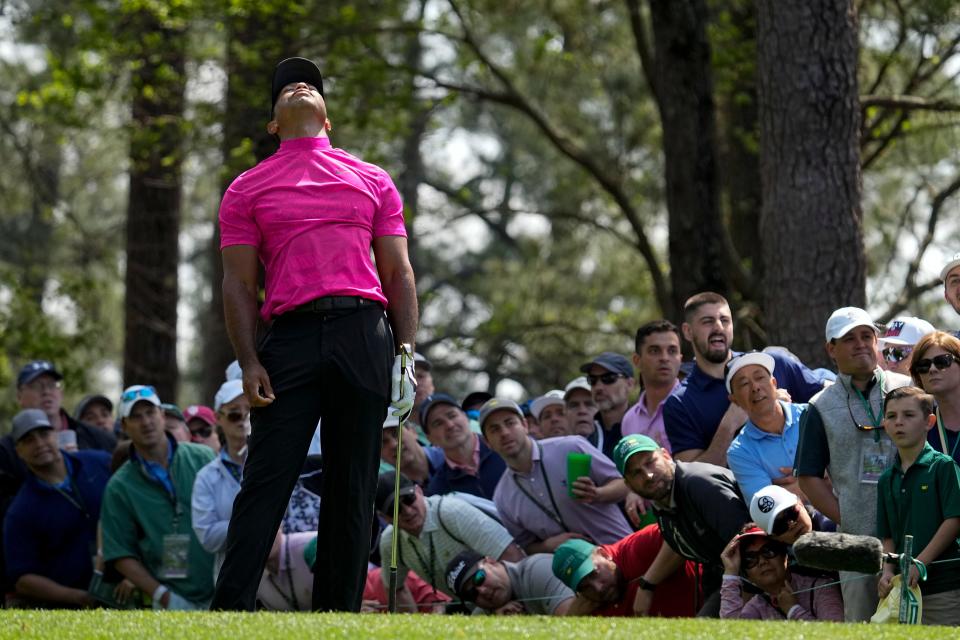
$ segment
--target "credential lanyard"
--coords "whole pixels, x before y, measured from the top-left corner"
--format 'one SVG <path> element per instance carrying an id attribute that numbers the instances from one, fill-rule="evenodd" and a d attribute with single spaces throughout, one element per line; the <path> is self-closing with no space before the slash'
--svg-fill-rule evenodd
<path id="1" fill-rule="evenodd" d="M 436 582 L 435 567 L 436 557 L 432 530 L 428 535 L 429 563 L 426 562 L 415 544 L 411 544 L 411 547 L 416 555 L 421 564 L 427 568 L 430 584 L 435 595 L 437 587 Z"/>
<path id="2" fill-rule="evenodd" d="M 936 417 L 939 435 L 942 445 L 942 452 L 947 454 L 948 442 L 945 428 L 941 416 L 939 406 L 936 410 Z M 958 434 L 953 447 L 949 453 L 950 457 L 955 459 L 954 457 L 957 450 L 958 444 L 960 444 L 960 434 Z"/>
<path id="3" fill-rule="evenodd" d="M 86 507 L 79 489 L 68 472 L 67 477 L 69 484 L 69 490 L 65 490 L 59 487 L 54 487 L 55 490 L 82 513 L 85 518 L 89 520 L 91 516 Z"/>
<path id="4" fill-rule="evenodd" d="M 879 442 L 881 437 L 880 430 L 882 423 L 877 417 L 868 399 L 851 381 L 850 385 L 853 389 L 862 403 L 867 414 L 871 421 L 871 426 L 876 427 L 873 432 L 875 442 Z M 881 399 L 883 398 L 884 392 L 883 384 L 884 380 L 882 371 L 878 374 Z"/>
<path id="5" fill-rule="evenodd" d="M 541 473 L 553 510 L 549 509 L 533 496 L 521 483 L 518 478 L 516 473 L 512 474 L 514 482 L 519 490 L 528 498 L 545 514 L 562 527 L 565 532 L 570 532 L 564 521 L 555 500 L 545 468 L 542 446 L 538 441 L 537 446 L 540 458 L 540 467 Z"/>

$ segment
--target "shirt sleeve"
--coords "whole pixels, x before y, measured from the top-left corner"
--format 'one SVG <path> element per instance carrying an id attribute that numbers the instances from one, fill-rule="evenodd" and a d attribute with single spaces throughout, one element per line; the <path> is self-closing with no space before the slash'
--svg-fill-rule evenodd
<path id="1" fill-rule="evenodd" d="M 816 616 L 811 615 L 811 619 L 840 622 L 844 622 L 844 608 L 840 586 L 836 584 L 828 586 L 819 586 L 813 592 L 813 600 Z"/>
<path id="2" fill-rule="evenodd" d="M 705 449 L 710 445 L 704 446 L 700 437 L 700 430 L 691 418 L 684 405 L 681 396 L 673 395 L 666 400 L 663 410 L 664 425 L 667 436 L 674 454 L 693 449 Z"/>
<path id="3" fill-rule="evenodd" d="M 116 476 L 107 485 L 104 495 L 101 511 L 101 517 L 103 552 L 104 561 L 109 562 L 128 557 L 140 559 L 141 554 L 137 543 L 136 520 Z"/>
<path id="4" fill-rule="evenodd" d="M 743 525 L 751 520 L 748 510 L 735 485 L 728 478 L 724 469 L 724 475 L 713 474 L 712 476 L 696 475 L 690 476 L 690 488 L 688 492 L 692 500 L 700 503 L 697 510 L 703 517 L 709 530 L 715 531 L 722 541 L 724 546 L 742 529 Z"/>
<path id="5" fill-rule="evenodd" d="M 219 519 L 216 501 L 217 492 L 215 486 L 219 478 L 215 468 L 205 466 L 197 474 L 191 498 L 191 517 L 192 527 L 202 547 L 210 553 L 216 553 L 225 549 L 229 519 L 223 520 Z"/>
<path id="6" fill-rule="evenodd" d="M 503 502 L 501 491 L 497 490 L 494 495 L 494 502 L 502 523 L 509 533 L 511 534 L 518 545 L 525 549 L 529 545 L 537 541 L 538 537 L 531 532 L 525 529 L 523 525 L 506 506 Z"/>
<path id="7" fill-rule="evenodd" d="M 772 483 L 772 479 L 761 461 L 757 457 L 757 451 L 749 451 L 740 443 L 739 436 L 733 442 L 727 452 L 727 460 L 728 466 L 733 473 L 742 493 L 744 502 L 748 504 L 756 492 Z"/>
<path id="8" fill-rule="evenodd" d="M 443 506 L 438 508 L 438 517 L 442 517 L 443 523 L 453 535 L 462 540 L 467 547 L 483 555 L 498 559 L 514 540 L 507 529 L 475 507 L 455 498 L 448 498 L 443 501 Z M 443 514 L 439 515 L 442 507 Z"/>
<path id="9" fill-rule="evenodd" d="M 385 171 L 381 171 L 379 182 L 380 191 L 379 195 L 380 199 L 378 208 L 374 215 L 373 226 L 373 237 L 390 236 L 407 236 L 404 220 L 402 199 L 391 178 Z"/>
<path id="10" fill-rule="evenodd" d="M 805 403 L 823 388 L 823 384 L 821 378 L 802 363 L 793 360 L 776 354 L 772 354 L 776 362 L 774 375 L 780 386 L 785 387 L 790 394 L 793 402 L 798 403 Z"/>
<path id="11" fill-rule="evenodd" d="M 721 594 L 720 618 L 725 619 L 737 619 L 747 616 L 742 616 L 743 608 L 743 601 L 741 588 L 739 578 L 731 576 L 724 576 L 722 582 L 720 596 Z"/>
<path id="12" fill-rule="evenodd" d="M 890 471 L 885 471 L 878 480 L 877 490 L 876 525 L 876 536 L 882 540 L 886 538 L 892 538 L 891 528 L 888 519 L 885 496 L 890 492 Z"/>
<path id="13" fill-rule="evenodd" d="M 15 503 L 8 511 L 4 520 L 4 558 L 6 562 L 6 574 L 12 586 L 23 575 L 40 572 L 42 565 L 42 552 L 37 543 L 42 538 L 33 532 L 31 524 L 32 520 L 27 512 L 23 514 L 19 504 Z"/>
<path id="14" fill-rule="evenodd" d="M 830 451 L 821 415 L 815 406 L 811 404 L 801 417 L 798 448 L 795 460 L 795 476 L 812 476 L 823 478 L 830 463 Z"/>
<path id="15" fill-rule="evenodd" d="M 221 202 L 219 213 L 219 219 L 221 239 L 220 245 L 221 249 L 235 245 L 250 245 L 258 248 L 261 243 L 261 234 L 254 217 L 252 209 L 247 198 L 234 189 L 235 181 L 225 193 Z"/>

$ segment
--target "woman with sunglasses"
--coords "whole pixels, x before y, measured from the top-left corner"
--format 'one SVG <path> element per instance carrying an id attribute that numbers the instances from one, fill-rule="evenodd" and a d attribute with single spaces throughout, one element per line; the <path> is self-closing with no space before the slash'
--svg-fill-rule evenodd
<path id="1" fill-rule="evenodd" d="M 914 348 L 910 365 L 910 373 L 915 383 L 933 396 L 936 402 L 936 426 L 929 431 L 927 440 L 935 450 L 949 455 L 960 464 L 960 340 L 946 332 L 937 331 L 922 338 Z"/>
<path id="2" fill-rule="evenodd" d="M 826 621 L 843 621 L 843 605 L 839 587 L 829 584 L 828 578 L 796 574 L 789 572 L 786 545 L 773 539 L 754 523 L 747 523 L 739 535 L 733 538 L 721 554 L 724 570 L 722 589 L 720 618 Z M 758 594 L 751 597 L 746 590 Z"/>

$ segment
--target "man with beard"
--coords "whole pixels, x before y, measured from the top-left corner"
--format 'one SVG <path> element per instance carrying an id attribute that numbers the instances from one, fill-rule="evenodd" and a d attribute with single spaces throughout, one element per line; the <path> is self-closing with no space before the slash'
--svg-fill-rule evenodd
<path id="1" fill-rule="evenodd" d="M 665 430 L 675 458 L 679 461 L 698 461 L 724 466 L 726 462 L 726 453 L 734 437 L 747 419 L 746 413 L 739 407 L 729 401 L 724 375 L 725 364 L 736 354 L 729 349 L 733 338 L 733 320 L 729 304 L 721 295 L 711 292 L 702 292 L 688 299 L 684 306 L 684 322 L 681 328 L 685 339 L 692 345 L 696 360 L 692 372 L 666 401 L 663 410 Z M 785 389 L 794 402 L 806 402 L 823 387 L 823 380 L 802 364 L 779 353 L 772 353 L 775 363 L 774 375 L 781 389 Z M 733 531 L 727 539 L 731 539 L 737 532 Z"/>
<path id="2" fill-rule="evenodd" d="M 719 615 L 719 591 L 722 569 L 720 555 L 730 540 L 750 518 L 734 476 L 728 469 L 707 463 L 674 461 L 670 454 L 647 436 L 633 434 L 623 438 L 615 449 L 614 460 L 629 488 L 642 497 L 652 501 L 659 528 L 666 543 L 642 575 L 642 582 L 651 592 L 680 567 L 682 558 L 703 564 L 702 590 L 705 601 L 698 615 L 715 617 Z M 650 595 L 641 590 L 638 597 Z"/>
<path id="3" fill-rule="evenodd" d="M 643 576 L 657 556 L 663 542 L 658 526 L 649 526 L 613 544 L 596 546 L 582 539 L 569 540 L 559 547 L 553 557 L 553 573 L 577 594 L 568 611 L 568 615 L 688 617 L 696 613 L 695 607 L 698 571 L 695 563 L 686 561 L 681 570 L 676 571 L 656 587 L 646 582 Z M 651 593 L 653 598 L 648 604 L 647 595 Z"/>
<path id="4" fill-rule="evenodd" d="M 597 430 L 587 439 L 608 457 L 612 457 L 613 449 L 622 436 L 621 429 L 621 422 L 629 406 L 629 396 L 634 386 L 634 370 L 628 359 L 618 353 L 604 352 L 580 367 L 580 371 L 586 375 L 586 379 L 592 391 L 593 399 L 599 410 L 596 416 Z"/>

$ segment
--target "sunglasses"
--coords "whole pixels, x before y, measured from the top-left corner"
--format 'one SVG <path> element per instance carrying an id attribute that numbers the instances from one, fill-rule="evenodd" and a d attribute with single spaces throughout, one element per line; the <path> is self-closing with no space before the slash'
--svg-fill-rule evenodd
<path id="1" fill-rule="evenodd" d="M 925 358 L 918 361 L 913 365 L 913 369 L 916 373 L 925 374 L 929 372 L 932 366 L 936 366 L 938 370 L 945 370 L 952 366 L 954 361 L 958 361 L 957 357 L 951 354 L 942 354 L 931 358 Z"/>
<path id="2" fill-rule="evenodd" d="M 213 432 L 213 427 L 209 425 L 204 426 L 190 431 L 192 436 L 205 439 L 210 437 Z"/>
<path id="3" fill-rule="evenodd" d="M 485 582 L 487 575 L 484 569 L 480 568 L 474 573 L 472 577 L 468 579 L 462 590 L 462 598 L 466 601 L 475 601 L 477 596 L 477 589 Z"/>
<path id="4" fill-rule="evenodd" d="M 221 415 L 225 416 L 227 420 L 233 423 L 237 423 L 245 421 L 249 417 L 250 413 L 248 412 L 234 411 L 226 413 L 221 412 Z"/>
<path id="5" fill-rule="evenodd" d="M 798 508 L 795 504 L 792 508 L 782 511 L 775 519 L 770 533 L 775 536 L 779 536 L 785 534 L 796 521 L 800 518 Z"/>
<path id="6" fill-rule="evenodd" d="M 853 414 L 851 405 L 849 391 L 847 397 L 847 404 L 848 412 L 851 422 L 855 424 L 857 430 L 867 432 L 884 430 L 881 424 L 879 427 L 878 425 L 863 424 L 857 421 L 857 420 Z"/>
<path id="7" fill-rule="evenodd" d="M 156 390 L 151 386 L 146 386 L 141 388 L 129 390 L 124 392 L 121 397 L 121 402 L 129 402 L 141 398 L 147 398 L 157 396 Z"/>
<path id="8" fill-rule="evenodd" d="M 751 569 L 755 567 L 759 564 L 760 558 L 764 558 L 770 560 L 775 558 L 781 554 L 780 549 L 765 543 L 760 549 L 753 552 L 742 552 L 742 561 L 744 568 Z"/>
<path id="9" fill-rule="evenodd" d="M 882 355 L 887 362 L 893 363 L 897 363 L 902 361 L 910 356 L 913 350 L 913 347 L 887 347 L 882 350 Z"/>
<path id="10" fill-rule="evenodd" d="M 609 372 L 599 375 L 587 375 L 587 381 L 590 386 L 595 386 L 599 381 L 605 385 L 613 385 L 619 378 L 626 377 L 621 374 L 612 372 Z"/>

